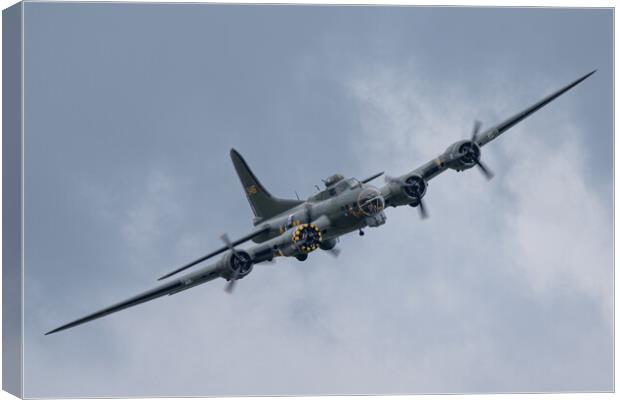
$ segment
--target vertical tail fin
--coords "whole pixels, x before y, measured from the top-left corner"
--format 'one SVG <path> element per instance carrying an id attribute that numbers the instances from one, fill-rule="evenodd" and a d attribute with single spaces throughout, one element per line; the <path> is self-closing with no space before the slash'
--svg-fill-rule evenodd
<path id="1" fill-rule="evenodd" d="M 302 203 L 303 202 L 298 200 L 280 199 L 272 196 L 263 186 L 253 173 L 243 158 L 235 149 L 231 149 L 230 154 L 233 164 L 238 175 L 249 203 L 255 216 L 254 223 L 255 225 L 269 218 L 282 213 Z"/>

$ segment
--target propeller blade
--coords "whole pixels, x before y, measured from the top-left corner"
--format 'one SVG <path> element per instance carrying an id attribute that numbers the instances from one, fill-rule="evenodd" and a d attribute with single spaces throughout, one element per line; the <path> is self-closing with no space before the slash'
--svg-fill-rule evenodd
<path id="1" fill-rule="evenodd" d="M 475 120 L 474 123 L 474 125 L 472 133 L 472 141 L 477 143 L 477 137 L 479 132 L 482 125 L 482 124 L 479 120 Z"/>
<path id="2" fill-rule="evenodd" d="M 327 250 L 328 254 L 329 254 L 335 258 L 337 258 L 339 255 L 341 251 L 339 248 L 335 247 L 334 248 Z"/>
<path id="3" fill-rule="evenodd" d="M 384 181 L 387 183 L 400 183 L 400 180 L 397 179 L 389 175 L 385 175 L 384 177 Z"/>
<path id="4" fill-rule="evenodd" d="M 237 279 L 234 276 L 228 283 L 225 288 L 225 291 L 230 294 L 232 294 L 234 290 L 235 284 Z"/>
<path id="5" fill-rule="evenodd" d="M 477 159 L 476 164 L 487 180 L 491 180 L 492 179 L 494 175 L 492 171 L 487 167 L 479 160 L 478 161 Z"/>
<path id="6" fill-rule="evenodd" d="M 222 253 L 231 248 L 227 245 L 216 250 L 177 269 L 159 278 L 158 280 L 162 280 L 185 270 L 212 257 Z M 235 246 L 248 241 L 267 232 L 270 228 L 267 226 L 262 229 L 258 231 L 252 233 L 232 242 L 231 245 Z"/>
<path id="7" fill-rule="evenodd" d="M 419 201 L 419 206 L 420 215 L 422 219 L 427 219 L 428 217 L 428 213 L 425 206 L 424 207 L 424 203 L 421 198 Z"/>
<path id="8" fill-rule="evenodd" d="M 233 275 L 227 285 L 225 289 L 226 292 L 232 294 L 233 291 L 239 274 L 239 270 L 234 270 Z M 233 255 L 237 255 L 237 253 L 235 249 L 234 248 L 233 244 L 226 233 L 225 233 L 220 236 L 221 239 L 226 245 Z"/>
<path id="9" fill-rule="evenodd" d="M 394 183 L 399 185 L 403 187 L 410 187 L 415 186 L 415 183 L 407 183 L 399 179 L 386 175 L 385 178 L 385 182 L 390 183 Z"/>
<path id="10" fill-rule="evenodd" d="M 225 233 L 220 236 L 221 240 L 225 243 L 226 247 L 234 254 L 236 254 L 236 252 L 233 245 L 228 236 L 226 233 Z"/>
<path id="11" fill-rule="evenodd" d="M 312 207 L 308 202 L 304 203 L 305 215 L 306 223 L 308 223 L 308 224 L 312 222 L 312 217 L 311 212 Z"/>

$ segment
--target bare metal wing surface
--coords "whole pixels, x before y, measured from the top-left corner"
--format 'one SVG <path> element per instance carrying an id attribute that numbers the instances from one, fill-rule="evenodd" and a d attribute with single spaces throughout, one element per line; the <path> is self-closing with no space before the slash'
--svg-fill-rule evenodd
<path id="1" fill-rule="evenodd" d="M 63 325 L 46 333 L 47 335 L 73 327 L 166 295 L 171 295 L 217 278 L 223 278 L 228 281 L 226 290 L 231 293 L 236 282 L 248 275 L 256 264 L 271 261 L 278 257 L 294 257 L 304 262 L 310 253 L 318 249 L 327 251 L 335 257 L 340 253 L 336 246 L 340 236 L 356 231 L 363 235 L 363 229 L 377 227 L 386 222 L 385 208 L 406 205 L 418 208 L 423 218 L 428 216 L 423 199 L 427 189 L 428 181 L 448 169 L 462 171 L 476 167 L 489 180 L 494 175 L 481 159 L 481 148 L 511 128 L 591 76 L 596 71 L 592 71 L 558 90 L 504 121 L 481 132 L 481 123 L 476 121 L 470 138 L 454 142 L 440 155 L 416 169 L 397 177 L 385 176 L 386 183 L 380 187 L 373 187 L 368 183 L 381 176 L 383 171 L 360 181 L 337 174 L 331 176 L 324 180 L 325 188 L 304 201 L 283 199 L 272 196 L 258 180 L 238 151 L 232 149 L 230 155 L 255 217 L 252 232 L 234 241 L 229 240 L 227 235 L 222 235 L 223 246 L 159 278 L 163 280 L 197 265 L 217 255 L 223 254 L 219 260 L 133 297 Z M 235 247 L 252 240 L 254 245 L 245 249 Z"/>

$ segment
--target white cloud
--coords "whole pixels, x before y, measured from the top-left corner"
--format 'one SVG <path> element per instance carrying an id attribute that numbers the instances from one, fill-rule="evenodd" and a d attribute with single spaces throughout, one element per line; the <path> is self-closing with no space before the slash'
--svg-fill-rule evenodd
<path id="1" fill-rule="evenodd" d="M 517 200 L 515 209 L 508 217 L 508 227 L 514 234 L 514 249 L 519 258 L 516 264 L 520 272 L 525 273 L 532 288 L 537 291 L 550 293 L 560 290 L 575 290 L 581 295 L 590 296 L 601 304 L 601 313 L 611 322 L 612 313 L 612 248 L 611 213 L 604 206 L 597 195 L 588 184 L 580 141 L 581 133 L 567 125 L 561 128 L 566 135 L 564 141 L 552 148 L 535 139 L 531 140 L 528 147 L 514 148 L 520 166 L 512 170 L 507 181 L 507 189 Z"/>

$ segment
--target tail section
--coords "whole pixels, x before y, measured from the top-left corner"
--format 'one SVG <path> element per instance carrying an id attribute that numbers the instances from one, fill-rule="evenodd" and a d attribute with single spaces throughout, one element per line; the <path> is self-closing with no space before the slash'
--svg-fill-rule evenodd
<path id="1" fill-rule="evenodd" d="M 231 149 L 230 154 L 233 164 L 238 175 L 249 203 L 255 216 L 254 223 L 255 225 L 269 218 L 282 213 L 302 203 L 303 202 L 298 200 L 280 199 L 272 196 L 262 185 L 253 173 L 243 158 L 235 149 Z"/>

